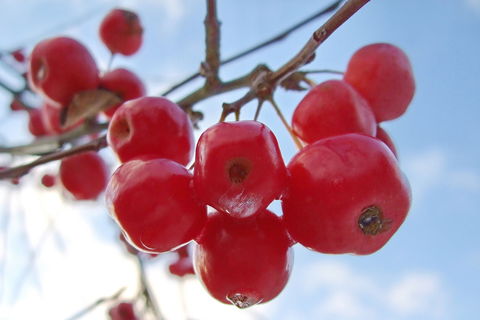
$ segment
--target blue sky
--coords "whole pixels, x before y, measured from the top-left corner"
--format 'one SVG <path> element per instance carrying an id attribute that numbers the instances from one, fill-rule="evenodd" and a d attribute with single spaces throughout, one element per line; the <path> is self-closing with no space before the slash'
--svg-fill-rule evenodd
<path id="1" fill-rule="evenodd" d="M 384 125 L 396 143 L 402 167 L 410 181 L 413 192 L 413 205 L 405 224 L 382 250 L 370 256 L 322 255 L 297 246 L 292 278 L 283 293 L 271 303 L 244 311 L 221 305 L 208 297 L 195 279 L 185 282 L 186 299 L 189 312 L 194 319 L 378 319 L 470 319 L 479 312 L 480 256 L 480 134 L 477 123 L 480 116 L 480 40 L 480 0 L 397 0 L 383 1 L 373 0 L 322 45 L 309 69 L 331 69 L 344 70 L 350 56 L 361 46 L 375 42 L 389 42 L 401 47 L 411 59 L 417 83 L 416 95 L 405 116 Z M 8 259 L 0 281 L 5 280 L 0 308 L 0 316 L 18 319 L 34 314 L 42 318 L 63 319 L 100 297 L 110 295 L 121 286 L 135 283 L 134 267 L 115 244 L 115 232 L 101 202 L 78 205 L 65 199 L 55 192 L 38 190 L 38 178 L 44 172 L 56 168 L 53 164 L 32 173 L 34 177 L 8 195 L 6 186 L 0 186 L 0 199 L 6 203 L 0 217 L 1 228 L 10 220 L 9 234 L 0 238 L 0 259 Z M 7 50 L 22 46 L 29 48 L 44 37 L 65 34 L 78 38 L 90 48 L 101 67 L 106 68 L 108 55 L 97 36 L 98 23 L 106 12 L 115 5 L 137 10 L 145 26 L 145 43 L 140 52 L 133 57 L 116 59 L 113 66 L 127 66 L 139 74 L 147 84 L 149 94 L 156 94 L 196 70 L 203 56 L 203 1 L 189 0 L 98 1 L 22 0 L 1 0 L 0 5 L 0 49 Z M 271 36 L 329 3 L 328 1 L 219 0 L 219 15 L 222 22 L 222 55 L 226 57 Z M 322 19 L 304 27 L 286 40 L 236 63 L 226 66 L 220 75 L 225 79 L 234 78 L 264 61 L 273 69 L 287 61 L 302 45 Z M 178 283 L 163 273 L 168 256 L 152 263 L 149 269 L 161 304 L 172 320 L 181 317 L 182 312 L 178 300 L 170 298 L 178 293 Z M 31 139 L 24 131 L 25 117 L 19 114 L 11 118 L 6 110 L 10 97 L 0 92 L 1 143 L 25 142 Z M 259 118 L 273 129 L 276 134 L 286 161 L 295 153 L 294 146 L 272 110 L 266 107 Z M 197 106 L 207 114 L 203 129 L 218 119 L 221 103 L 236 100 L 241 91 L 207 100 Z M 278 91 L 276 98 L 288 118 L 304 94 Z M 47 238 L 32 270 L 25 273 L 30 251 L 42 238 L 42 232 L 48 228 L 54 220 L 54 231 Z M 196 82 L 172 95 L 172 99 L 180 98 L 200 83 Z M 242 118 L 252 117 L 255 105 L 245 106 Z M 100 308 L 84 319 L 101 319 L 104 310 Z M 13 289 L 23 274 L 28 274 L 20 291 Z M 332 76 L 315 76 L 317 82 L 325 80 Z"/>

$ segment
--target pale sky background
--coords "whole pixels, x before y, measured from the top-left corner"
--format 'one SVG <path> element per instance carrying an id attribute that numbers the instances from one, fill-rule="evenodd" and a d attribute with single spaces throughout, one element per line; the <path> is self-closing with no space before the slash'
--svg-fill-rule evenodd
<path id="1" fill-rule="evenodd" d="M 384 125 L 396 143 L 402 167 L 410 181 L 413 192 L 413 205 L 406 222 L 383 249 L 371 256 L 323 255 L 295 246 L 295 263 L 290 281 L 284 291 L 272 302 L 241 311 L 212 300 L 194 277 L 183 284 L 188 315 L 193 319 L 269 319 L 273 320 L 302 319 L 474 319 L 480 312 L 480 150 L 478 122 L 480 118 L 480 0 L 373 0 L 325 42 L 317 52 L 317 59 L 307 68 L 344 70 L 350 56 L 361 46 L 376 42 L 388 42 L 400 46 L 411 59 L 417 83 L 417 93 L 405 116 Z M 96 203 L 79 203 L 65 199 L 60 190 L 45 190 L 39 187 L 39 178 L 46 172 L 55 172 L 54 163 L 37 169 L 16 188 L 3 181 L 0 187 L 0 319 L 66 319 L 101 297 L 109 296 L 123 286 L 128 286 L 123 297 L 130 298 L 135 294 L 135 265 L 118 244 L 116 231 L 101 199 Z M 154 95 L 194 72 L 203 58 L 203 35 L 204 1 L 194 0 L 62 0 L 0 0 L 0 50 L 4 52 L 19 47 L 30 48 L 45 37 L 65 34 L 77 38 L 88 46 L 103 69 L 107 66 L 108 52 L 96 35 L 99 22 L 112 7 L 119 6 L 137 11 L 145 27 L 144 46 L 136 56 L 115 59 L 114 67 L 125 66 L 138 73 L 146 82 L 149 94 Z M 222 56 L 227 57 L 273 35 L 327 5 L 330 1 L 247 0 L 243 1 L 224 0 L 219 2 L 218 11 L 222 26 Z M 242 74 L 262 62 L 275 69 L 289 59 L 324 20 L 318 20 L 300 29 L 286 40 L 224 68 L 220 75 L 226 80 Z M 148 263 L 148 271 L 161 308 L 169 320 L 183 319 L 179 281 L 169 276 L 165 269 L 173 257 L 167 254 Z M 26 115 L 9 113 L 10 96 L 0 90 L 0 144 L 13 144 L 31 141 L 26 131 Z M 277 135 L 286 163 L 295 152 L 294 146 L 272 110 L 266 105 L 260 117 Z M 235 100 L 242 95 L 241 91 L 204 101 L 196 107 L 206 113 L 203 129 L 219 118 L 221 103 Z M 304 94 L 278 90 L 276 98 L 288 118 Z M 88 314 L 81 319 L 105 319 L 105 305 Z M 177 100 L 200 84 L 196 82 L 172 95 L 171 99 Z M 0 77 L 15 86 L 17 80 L 0 66 Z M 255 107 L 254 103 L 245 107 L 242 118 L 252 117 Z M 117 164 L 108 150 L 103 150 L 113 167 Z M 318 83 L 333 76 L 313 76 Z"/>

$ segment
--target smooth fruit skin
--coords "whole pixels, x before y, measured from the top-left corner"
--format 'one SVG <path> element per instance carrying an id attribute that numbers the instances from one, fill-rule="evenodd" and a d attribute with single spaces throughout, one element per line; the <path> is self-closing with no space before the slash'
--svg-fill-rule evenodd
<path id="1" fill-rule="evenodd" d="M 83 122 L 83 120 L 79 122 L 68 127 L 62 127 L 60 122 L 61 114 L 61 110 L 54 106 L 49 103 L 44 103 L 40 108 L 42 115 L 42 120 L 47 134 L 52 135 L 60 134 L 69 131 L 78 126 Z"/>
<path id="2" fill-rule="evenodd" d="M 206 207 L 197 200 L 192 187 L 192 177 L 186 168 L 175 162 L 167 159 L 153 159 L 148 161 L 134 160 L 124 163 L 114 172 L 107 186 L 106 195 L 107 206 L 111 215 L 119 225 L 129 242 L 138 249 L 147 252 L 158 253 L 172 250 L 193 240 L 200 232 L 204 225 L 206 218 Z"/>
<path id="3" fill-rule="evenodd" d="M 411 196 L 408 182 L 400 170 L 393 154 L 385 144 L 375 138 L 358 134 L 348 134 L 320 140 L 302 149 L 289 163 L 290 181 L 289 190 L 281 203 L 287 229 L 294 240 L 313 250 L 324 253 L 352 253 L 361 255 L 373 253 L 383 247 L 404 221 L 410 206 Z"/>
<path id="4" fill-rule="evenodd" d="M 173 160 L 183 165 L 187 165 L 190 161 L 192 157 L 194 145 L 193 129 L 190 121 L 186 113 L 177 105 L 166 98 L 158 97 L 142 97 L 137 99 L 131 100 L 121 105 L 115 113 L 109 125 L 107 136 L 109 144 L 117 155 L 121 162 L 125 162 L 137 158 L 145 159 L 164 158 Z"/>
<path id="5" fill-rule="evenodd" d="M 235 122 L 222 122 L 212 126 L 201 135 L 197 143 L 194 176 L 194 183 L 197 194 L 207 204 L 219 210 L 240 218 L 251 216 L 267 207 L 275 198 L 279 198 L 285 190 L 287 175 L 285 166 L 275 137 L 268 127 L 258 121 L 237 121 Z"/>
<path id="6" fill-rule="evenodd" d="M 134 73 L 127 69 L 122 68 L 118 68 L 104 74 L 100 80 L 100 88 L 108 90 L 115 93 L 118 97 L 124 101 L 126 101 L 145 96 L 146 92 L 145 87 L 143 83 L 139 77 Z M 115 112 L 121 104 L 121 102 L 109 108 L 103 112 L 108 118 L 111 118 Z"/>
<path id="7" fill-rule="evenodd" d="M 122 302 L 114 306 L 109 309 L 108 313 L 110 320 L 137 320 L 139 319 L 136 315 L 134 307 L 132 303 L 128 302 Z"/>
<path id="8" fill-rule="evenodd" d="M 361 48 L 351 57 L 344 75 L 344 79 L 349 83 L 367 100 L 375 115 L 377 122 L 380 122 L 397 118 L 403 114 L 413 98 L 415 90 L 415 82 L 411 65 L 407 55 L 399 48 L 393 45 L 385 43 L 376 43 Z"/>
<path id="9" fill-rule="evenodd" d="M 215 212 L 209 215 L 205 228 L 197 241 L 194 252 L 194 267 L 197 275 L 210 294 L 219 301 L 233 304 L 240 308 L 245 308 L 258 303 L 266 302 L 276 297 L 287 284 L 293 263 L 293 257 L 292 242 L 287 233 L 281 218 L 266 210 L 254 216 L 244 219 L 237 219 L 223 213 Z"/>
<path id="10" fill-rule="evenodd" d="M 100 37 L 102 41 L 112 53 L 119 53 L 128 56 L 132 55 L 140 49 L 143 39 L 143 28 L 140 22 L 138 15 L 134 12 L 122 9 L 112 9 L 104 18 L 101 23 L 99 30 Z"/>
<path id="11" fill-rule="evenodd" d="M 75 94 L 82 91 L 94 89 L 98 87 L 99 81 L 98 70 L 95 61 L 86 47 L 76 40 L 66 37 L 57 37 L 44 40 L 37 44 L 34 48 L 29 58 L 28 75 L 29 83 L 32 89 L 43 95 L 51 104 L 59 106 L 67 106 L 71 101 Z"/>
<path id="12" fill-rule="evenodd" d="M 370 108 L 366 102 L 349 84 L 342 80 L 328 80 L 316 86 L 308 92 L 298 105 L 294 111 L 292 119 L 292 128 L 299 138 L 308 143 L 312 143 L 320 139 L 331 136 L 349 133 L 362 133 L 368 135 L 374 136 L 376 132 L 376 123 L 375 118 Z"/>
<path id="13" fill-rule="evenodd" d="M 85 152 L 62 159 L 59 171 L 59 178 L 66 190 L 70 192 L 77 200 L 94 200 L 104 191 L 108 181 L 109 173 L 108 169 L 103 159 L 95 152 L 91 151 L 89 152 Z"/>
<path id="14" fill-rule="evenodd" d="M 392 139 L 385 129 L 378 125 L 377 130 L 376 138 L 380 140 L 388 146 L 389 148 L 393 153 L 398 160 L 398 154 L 394 143 Z"/>
<path id="15" fill-rule="evenodd" d="M 41 109 L 33 109 L 28 112 L 29 117 L 28 128 L 30 132 L 33 136 L 38 137 L 44 136 L 48 133 L 45 127 L 44 123 L 42 119 L 42 113 Z"/>

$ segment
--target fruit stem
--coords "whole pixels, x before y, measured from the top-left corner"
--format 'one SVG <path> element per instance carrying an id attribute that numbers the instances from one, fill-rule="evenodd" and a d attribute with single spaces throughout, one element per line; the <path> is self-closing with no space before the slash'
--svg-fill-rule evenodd
<path id="1" fill-rule="evenodd" d="M 294 133 L 292 129 L 286 120 L 284 116 L 276 102 L 275 102 L 273 98 L 269 99 L 269 101 L 272 105 L 277 113 L 283 124 L 289 133 L 293 140 L 298 150 L 300 150 L 304 147 L 302 143 Z"/>

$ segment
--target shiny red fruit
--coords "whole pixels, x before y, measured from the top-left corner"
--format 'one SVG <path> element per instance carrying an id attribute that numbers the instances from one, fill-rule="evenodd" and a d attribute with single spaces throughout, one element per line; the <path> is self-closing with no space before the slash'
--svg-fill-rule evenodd
<path id="1" fill-rule="evenodd" d="M 29 113 L 29 119 L 28 128 L 31 134 L 36 137 L 40 137 L 45 135 L 48 133 L 43 122 L 41 109 L 30 109 L 28 115 Z"/>
<path id="2" fill-rule="evenodd" d="M 108 90 L 116 94 L 122 101 L 127 101 L 144 96 L 146 91 L 143 83 L 139 77 L 132 72 L 123 68 L 119 68 L 106 73 L 102 76 L 100 80 L 100 88 Z M 115 112 L 121 104 L 121 103 L 112 106 L 104 111 L 104 113 L 107 117 L 111 118 Z"/>
<path id="3" fill-rule="evenodd" d="M 136 315 L 133 304 L 128 302 L 122 302 L 110 308 L 108 312 L 109 316 L 111 320 L 137 320 L 139 319 Z"/>
<path id="4" fill-rule="evenodd" d="M 140 250 L 148 252 L 158 253 L 172 250 L 194 239 L 199 233 L 204 225 L 206 217 L 206 207 L 198 201 L 193 191 L 191 174 L 182 165 L 167 159 L 154 159 L 149 161 L 133 160 L 122 164 L 111 177 L 106 192 L 106 200 L 110 213 L 122 229 L 130 243 Z"/>
<path id="5" fill-rule="evenodd" d="M 393 153 L 398 160 L 398 154 L 394 143 L 389 134 L 382 127 L 378 126 L 377 129 L 377 131 L 376 138 L 380 140 L 386 144 Z"/>
<path id="6" fill-rule="evenodd" d="M 95 152 L 85 152 L 62 159 L 60 166 L 59 175 L 61 181 L 65 189 L 71 193 L 77 200 L 94 200 L 103 192 L 107 184 L 109 174 L 108 169 L 103 159 Z"/>
<path id="7" fill-rule="evenodd" d="M 374 136 L 376 132 L 376 123 L 375 118 L 370 108 L 364 99 L 347 83 L 341 80 L 329 80 L 318 85 L 311 89 L 300 102 L 293 113 L 292 122 L 292 127 L 296 135 L 304 141 L 308 143 L 312 143 L 320 139 L 332 136 L 349 133 L 362 133 L 368 135 Z"/>
<path id="8" fill-rule="evenodd" d="M 173 160 L 183 165 L 187 165 L 190 161 L 193 153 L 194 142 L 192 125 L 186 113 L 177 105 L 166 98 L 158 97 L 143 97 L 125 102 L 115 113 L 109 125 L 107 137 L 109 144 L 117 155 L 121 162 L 125 162 L 137 158 L 145 159 L 164 158 Z"/>
<path id="9" fill-rule="evenodd" d="M 222 122 L 212 126 L 201 135 L 197 143 L 194 176 L 194 183 L 197 194 L 207 204 L 219 210 L 240 218 L 251 216 L 264 209 L 276 198 L 281 196 L 286 186 L 287 172 L 275 137 L 268 127 L 257 121 L 238 121 L 236 122 Z"/>
<path id="10" fill-rule="evenodd" d="M 101 23 L 99 31 L 100 37 L 102 41 L 112 53 L 119 53 L 128 56 L 132 55 L 140 49 L 143 39 L 143 28 L 140 22 L 140 20 L 137 14 L 131 11 L 122 9 L 112 9 L 104 18 Z"/>
<path id="11" fill-rule="evenodd" d="M 56 181 L 56 177 L 54 175 L 48 174 L 46 174 L 42 176 L 41 181 L 42 185 L 46 187 L 46 188 L 50 188 L 54 186 Z"/>
<path id="12" fill-rule="evenodd" d="M 174 262 L 169 265 L 169 272 L 173 275 L 180 277 L 183 277 L 190 274 L 195 274 L 193 265 L 191 257 L 186 257 L 182 258 L 179 258 Z"/>
<path id="13" fill-rule="evenodd" d="M 325 253 L 341 253 L 370 254 L 382 248 L 404 221 L 410 206 L 411 196 L 408 182 L 400 170 L 393 154 L 384 143 L 372 137 L 358 134 L 348 134 L 320 140 L 304 148 L 292 159 L 288 166 L 291 178 L 288 192 L 283 200 L 282 205 L 286 226 L 293 239 L 312 250 Z"/>
<path id="14" fill-rule="evenodd" d="M 99 83 L 98 70 L 95 61 L 86 47 L 76 40 L 66 37 L 57 37 L 48 39 L 42 41 L 35 46 L 29 58 L 28 77 L 31 88 L 40 93 L 52 104 L 66 106 L 70 103 L 74 95 L 79 92 L 87 90 L 96 89 Z"/>
<path id="15" fill-rule="evenodd" d="M 206 226 L 197 242 L 194 253 L 194 265 L 196 273 L 210 294 L 219 301 L 233 304 L 240 308 L 245 308 L 260 303 L 266 302 L 276 297 L 287 284 L 293 263 L 293 251 L 291 247 L 292 243 L 286 231 L 281 218 L 266 210 L 254 216 L 244 219 L 237 219 L 223 213 L 216 212 L 209 215 Z"/>
<path id="16" fill-rule="evenodd" d="M 375 115 L 377 122 L 380 122 L 397 118 L 404 113 L 413 98 L 415 90 L 415 82 L 411 65 L 407 55 L 399 48 L 393 45 L 385 43 L 378 43 L 365 46 L 354 53 L 349 62 L 343 78 L 349 83 L 367 100 Z"/>

